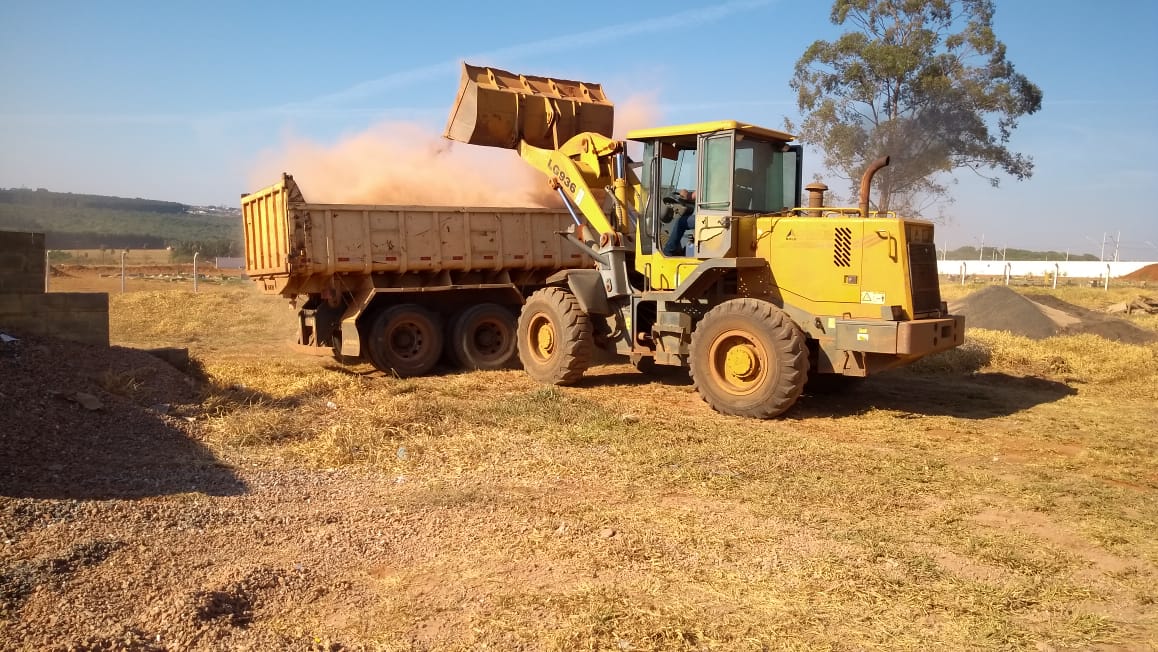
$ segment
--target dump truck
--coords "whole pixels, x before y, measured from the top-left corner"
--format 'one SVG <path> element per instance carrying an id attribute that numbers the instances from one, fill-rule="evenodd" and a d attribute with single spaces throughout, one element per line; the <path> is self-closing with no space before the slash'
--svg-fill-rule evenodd
<path id="1" fill-rule="evenodd" d="M 575 224 L 565 209 L 438 206 L 325 204 L 306 202 L 293 176 L 284 173 L 282 180 L 241 198 L 247 275 L 266 293 L 279 294 L 299 306 L 296 344 L 311 351 L 331 354 L 343 362 L 366 360 L 383 372 L 402 376 L 425 375 L 443 360 L 470 369 L 500 369 L 516 360 L 515 332 L 517 315 L 527 295 L 558 282 L 554 275 L 567 269 L 592 266 L 584 252 L 556 234 Z"/>
<path id="2" fill-rule="evenodd" d="M 614 107 L 598 84 L 515 73 L 463 63 L 461 81 L 444 134 L 449 139 L 474 145 L 511 149 L 546 178 L 577 224 L 558 236 L 585 253 L 594 265 L 557 271 L 524 302 L 516 327 L 518 357 L 529 375 L 542 382 L 562 385 L 576 382 L 592 362 L 595 348 L 622 356 L 643 371 L 666 365 L 687 368 L 699 395 L 719 413 L 761 418 L 780 416 L 796 402 L 807 384 L 821 392 L 962 344 L 965 318 L 951 314 L 940 297 L 933 223 L 870 210 L 872 176 L 890 161 L 883 156 L 865 169 L 857 207 L 824 207 L 824 184 L 809 184 L 808 207 L 802 202 L 802 149 L 790 134 L 733 120 L 641 129 L 629 132 L 625 141 L 612 138 Z M 682 219 L 691 223 L 687 242 L 666 242 Z M 628 156 L 629 142 L 639 152 L 637 161 Z"/>

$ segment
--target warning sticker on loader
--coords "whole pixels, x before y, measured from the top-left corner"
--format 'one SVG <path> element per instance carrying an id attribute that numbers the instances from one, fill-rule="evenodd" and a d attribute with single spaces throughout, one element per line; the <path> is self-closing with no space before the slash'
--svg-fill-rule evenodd
<path id="1" fill-rule="evenodd" d="M 880 292 L 861 291 L 861 304 L 872 304 L 883 305 L 885 302 L 885 294 Z"/>

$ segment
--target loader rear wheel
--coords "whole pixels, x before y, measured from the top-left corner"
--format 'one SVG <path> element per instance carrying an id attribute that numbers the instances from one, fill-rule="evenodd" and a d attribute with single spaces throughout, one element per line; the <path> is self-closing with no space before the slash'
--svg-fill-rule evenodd
<path id="1" fill-rule="evenodd" d="M 510 367 L 516 353 L 516 341 L 515 336 L 517 325 L 515 316 L 503 306 L 492 303 L 484 303 L 469 308 L 454 316 L 449 329 L 450 335 L 448 354 L 456 364 L 466 369 L 495 370 Z"/>
<path id="2" fill-rule="evenodd" d="M 402 377 L 422 375 L 432 370 L 437 363 L 443 348 L 443 331 L 441 321 L 437 314 L 415 304 L 404 304 L 389 308 L 380 313 L 372 325 L 368 345 L 371 360 L 375 368 L 386 373 L 395 373 Z"/>
<path id="3" fill-rule="evenodd" d="M 756 299 L 742 298 L 727 301 L 710 310 L 698 324 L 692 334 L 689 361 L 693 382 L 704 401 L 723 414 L 760 418 L 771 418 L 783 414 L 797 401 L 806 380 L 808 369 L 808 350 L 804 339 L 789 317 L 773 304 Z"/>
<path id="4" fill-rule="evenodd" d="M 590 365 L 594 347 L 591 321 L 587 314 L 583 312 L 574 296 L 563 288 L 547 287 L 533 294 L 526 302 L 518 320 L 518 348 L 519 358 L 530 377 L 540 382 L 558 385 L 570 384 L 579 380 Z"/>

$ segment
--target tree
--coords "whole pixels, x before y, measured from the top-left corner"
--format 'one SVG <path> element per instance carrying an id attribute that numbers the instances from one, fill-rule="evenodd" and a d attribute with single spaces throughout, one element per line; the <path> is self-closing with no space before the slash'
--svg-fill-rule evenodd
<path id="1" fill-rule="evenodd" d="M 855 27 L 832 42 L 817 40 L 797 60 L 792 83 L 802 115 L 801 140 L 823 148 L 826 167 L 856 188 L 869 162 L 882 155 L 891 155 L 891 165 L 877 174 L 878 210 L 896 209 L 916 212 L 950 196 L 941 175 L 966 167 L 998 186 L 997 170 L 1023 181 L 1033 174 L 1033 158 L 1008 150 L 1009 140 L 1021 117 L 1040 110 L 1043 92 L 1006 60 L 1006 47 L 993 33 L 994 0 L 834 0 L 830 21 Z"/>

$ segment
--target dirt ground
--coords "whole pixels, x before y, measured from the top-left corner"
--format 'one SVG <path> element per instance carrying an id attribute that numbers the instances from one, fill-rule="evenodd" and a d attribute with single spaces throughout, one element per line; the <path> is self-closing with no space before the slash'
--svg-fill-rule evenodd
<path id="1" fill-rule="evenodd" d="M 229 293 L 208 312 L 222 330 L 243 321 L 249 336 L 227 333 L 225 346 L 197 320 L 195 302 L 183 287 L 172 304 L 187 306 L 191 334 L 128 329 L 114 318 L 114 348 L 103 350 L 25 336 L 0 347 L 0 650 L 862 649 L 1153 649 L 1158 644 L 1155 451 L 1153 386 L 1121 379 L 1120 398 L 1097 393 L 1102 376 L 1071 379 L 973 368 L 957 376 L 895 375 L 843 396 L 807 396 L 784 421 L 760 422 L 720 417 L 706 407 L 683 378 L 652 379 L 623 366 L 598 367 L 578 388 L 538 388 L 518 371 L 458 374 L 405 381 L 292 353 L 258 334 L 278 330 L 292 315 L 275 299 L 245 298 Z M 119 289 L 119 280 L 75 269 L 54 290 Z M 165 344 L 191 347 L 196 364 L 181 371 L 140 349 Z M 139 279 L 127 291 L 155 292 L 166 281 Z M 130 298 L 113 302 L 114 311 L 138 307 Z M 237 292 L 224 280 L 205 291 Z"/>

